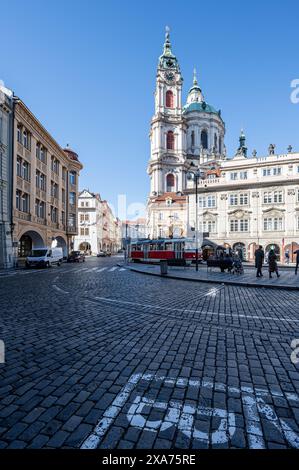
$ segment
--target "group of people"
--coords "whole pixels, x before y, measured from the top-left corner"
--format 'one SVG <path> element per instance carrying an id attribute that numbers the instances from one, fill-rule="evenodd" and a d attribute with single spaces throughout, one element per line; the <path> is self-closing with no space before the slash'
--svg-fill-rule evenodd
<path id="1" fill-rule="evenodd" d="M 268 264 L 269 278 L 272 278 L 272 274 L 275 273 L 277 277 L 280 277 L 279 270 L 278 272 L 277 255 L 274 249 L 271 249 L 268 254 Z M 255 266 L 257 270 L 256 273 L 256 277 L 261 277 L 263 276 L 262 269 L 265 257 L 265 254 L 262 246 L 260 244 L 258 248 L 255 252 Z M 297 275 L 299 263 L 299 249 L 294 252 L 296 256 L 296 261 L 295 274 Z"/>

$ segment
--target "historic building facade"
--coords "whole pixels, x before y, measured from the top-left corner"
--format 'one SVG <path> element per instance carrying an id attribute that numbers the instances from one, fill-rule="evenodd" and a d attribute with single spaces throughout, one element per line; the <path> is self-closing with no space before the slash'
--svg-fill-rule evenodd
<path id="1" fill-rule="evenodd" d="M 69 146 L 63 150 L 27 107 L 18 97 L 14 99 L 14 144 L 13 167 L 13 240 L 15 248 L 15 258 L 25 258 L 33 247 L 51 246 L 54 240 L 62 247 L 65 257 L 73 245 L 73 237 L 77 234 L 78 204 L 78 187 L 79 173 L 82 167 L 77 155 Z"/>
<path id="2" fill-rule="evenodd" d="M 163 53 L 159 59 L 157 73 L 155 99 L 155 113 L 151 122 L 151 153 L 148 169 L 150 180 L 150 193 L 148 201 L 148 229 L 151 237 L 185 236 L 193 237 L 196 229 L 196 207 L 198 212 L 198 230 L 200 234 L 207 233 L 209 239 L 204 241 L 206 248 L 222 244 L 237 250 L 247 259 L 252 259 L 257 244 L 262 244 L 267 251 L 273 246 L 282 260 L 286 251 L 293 252 L 299 242 L 299 155 L 289 146 L 285 154 L 279 155 L 275 153 L 275 145 L 270 144 L 267 156 L 259 157 L 255 150 L 250 158 L 247 154 L 245 135 L 241 132 L 238 149 L 235 156 L 231 158 L 227 157 L 224 141 L 225 135 L 225 125 L 220 112 L 206 102 L 195 74 L 185 105 L 182 104 L 182 78 L 177 58 L 172 52 L 167 30 Z M 196 204 L 194 173 L 201 174 L 197 179 L 198 197 L 198 204 Z"/>
<path id="3" fill-rule="evenodd" d="M 13 149 L 12 140 L 13 118 L 13 96 L 12 92 L 3 86 L 0 85 L 0 269 L 13 267 L 12 226 L 12 209 L 11 205 L 12 201 L 12 187 Z"/>
<path id="4" fill-rule="evenodd" d="M 121 224 L 119 219 L 115 218 L 111 209 L 107 201 L 101 199 L 100 194 L 93 193 L 86 189 L 80 192 L 78 200 L 79 207 L 78 212 L 78 234 L 75 238 L 74 243 L 74 249 L 86 252 L 92 255 L 96 255 L 101 250 L 115 253 L 121 248 Z"/>

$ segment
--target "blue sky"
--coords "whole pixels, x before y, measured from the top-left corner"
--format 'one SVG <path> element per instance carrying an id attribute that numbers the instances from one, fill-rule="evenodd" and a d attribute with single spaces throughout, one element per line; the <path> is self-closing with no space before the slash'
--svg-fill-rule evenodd
<path id="1" fill-rule="evenodd" d="M 250 154 L 254 147 L 260 155 L 265 155 L 269 143 L 275 143 L 279 152 L 283 152 L 290 143 L 299 151 L 299 135 L 298 128 L 299 106 L 290 102 L 291 81 L 299 77 L 298 25 L 299 9 L 298 1 L 228 1 L 174 0 L 170 1 L 144 0 L 110 1 L 92 0 L 80 1 L 74 0 L 28 1 L 12 0 L 1 4 L 1 46 L 0 79 L 22 99 L 62 146 L 68 143 L 78 152 L 84 165 L 80 186 L 96 191 L 115 205 L 117 194 L 126 194 L 128 203 L 146 201 L 149 185 L 146 169 L 149 156 L 149 125 L 154 106 L 154 92 L 157 61 L 163 46 L 165 25 L 170 25 L 172 47 L 179 60 L 184 80 L 184 98 L 191 84 L 193 66 L 197 68 L 199 81 L 207 102 L 221 109 L 227 130 L 225 142 L 230 156 L 235 151 L 241 126 L 245 129 Z"/>

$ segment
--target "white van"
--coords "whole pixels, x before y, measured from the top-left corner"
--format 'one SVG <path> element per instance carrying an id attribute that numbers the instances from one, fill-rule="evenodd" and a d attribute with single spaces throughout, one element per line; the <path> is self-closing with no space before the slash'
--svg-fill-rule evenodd
<path id="1" fill-rule="evenodd" d="M 31 253 L 26 259 L 26 268 L 33 267 L 50 267 L 55 264 L 60 265 L 63 259 L 63 251 L 61 247 L 49 248 L 38 248 L 32 249 Z"/>

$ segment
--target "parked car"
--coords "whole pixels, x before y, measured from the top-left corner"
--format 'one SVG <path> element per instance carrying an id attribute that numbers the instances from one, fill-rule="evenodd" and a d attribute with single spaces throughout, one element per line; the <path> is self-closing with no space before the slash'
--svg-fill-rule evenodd
<path id="1" fill-rule="evenodd" d="M 70 262 L 77 262 L 79 263 L 80 261 L 85 262 L 85 255 L 79 251 L 71 251 L 69 255 L 67 261 Z"/>
<path id="2" fill-rule="evenodd" d="M 105 252 L 101 250 L 97 253 L 97 257 L 106 257 L 107 256 Z"/>
<path id="3" fill-rule="evenodd" d="M 111 253 L 108 249 L 106 252 L 106 256 L 111 256 Z"/>
<path id="4" fill-rule="evenodd" d="M 63 251 L 61 247 L 49 248 L 46 247 L 33 249 L 30 254 L 26 259 L 26 263 L 25 264 L 27 268 L 34 267 L 50 267 L 56 264 L 59 266 L 63 260 Z"/>

